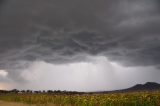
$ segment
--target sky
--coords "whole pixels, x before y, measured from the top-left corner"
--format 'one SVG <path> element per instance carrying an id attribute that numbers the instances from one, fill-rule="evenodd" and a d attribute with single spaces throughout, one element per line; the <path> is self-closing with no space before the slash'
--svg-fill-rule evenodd
<path id="1" fill-rule="evenodd" d="M 12 88 L 20 89 L 43 90 L 95 91 L 114 90 L 127 88 L 139 83 L 152 82 L 160 83 L 160 4 L 160 0 L 0 0 L 0 89 L 14 89 Z"/>

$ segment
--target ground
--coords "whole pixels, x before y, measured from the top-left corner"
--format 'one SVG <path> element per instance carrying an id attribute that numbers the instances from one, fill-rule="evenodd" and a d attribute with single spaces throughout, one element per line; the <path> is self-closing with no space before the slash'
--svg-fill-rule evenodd
<path id="1" fill-rule="evenodd" d="M 23 103 L 15 103 L 15 102 L 5 102 L 5 101 L 0 101 L 0 106 L 37 106 L 37 105 L 27 105 L 27 104 L 23 104 Z M 58 105 L 53 105 L 52 103 L 51 105 L 47 105 L 47 106 L 58 106 Z M 40 106 L 46 106 L 46 105 L 40 105 Z M 38 105 L 39 106 L 39 105 Z M 69 106 L 69 105 L 68 105 Z"/>
<path id="2" fill-rule="evenodd" d="M 8 102 L 0 101 L 0 106 L 36 106 L 34 105 L 28 105 L 20 103 Z"/>

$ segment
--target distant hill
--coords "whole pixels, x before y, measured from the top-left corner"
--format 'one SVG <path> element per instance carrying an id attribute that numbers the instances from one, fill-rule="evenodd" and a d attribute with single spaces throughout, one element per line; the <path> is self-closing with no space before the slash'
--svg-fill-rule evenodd
<path id="1" fill-rule="evenodd" d="M 160 90 L 160 84 L 153 82 L 148 82 L 144 84 L 138 84 L 134 86 L 127 89 L 123 89 L 122 91 L 139 91 L 144 90 L 148 91 L 149 89 L 149 91 L 152 90 Z"/>
<path id="2" fill-rule="evenodd" d="M 138 84 L 129 88 L 125 89 L 111 91 L 107 91 L 95 92 L 92 93 L 110 93 L 123 92 L 130 92 L 143 91 L 154 91 L 159 90 L 160 92 L 160 84 L 153 82 L 148 82 L 144 84 Z"/>

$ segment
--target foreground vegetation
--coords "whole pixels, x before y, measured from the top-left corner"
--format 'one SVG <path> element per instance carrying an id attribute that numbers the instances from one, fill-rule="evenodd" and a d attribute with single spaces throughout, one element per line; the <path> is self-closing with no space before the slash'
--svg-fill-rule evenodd
<path id="1" fill-rule="evenodd" d="M 10 94 L 0 94 L 0 99 L 1 101 L 12 102 L 17 102 L 29 104 L 33 104 L 37 106 L 42 106 L 40 105 L 49 106 L 52 104 L 59 106 L 160 106 L 160 93 L 159 91 L 155 91 L 153 92 L 135 92 L 121 93 L 117 93 L 99 94 L 76 94 L 72 95 L 68 94 L 52 94 L 44 93 L 36 94 L 30 93 L 14 94 L 8 93 Z"/>

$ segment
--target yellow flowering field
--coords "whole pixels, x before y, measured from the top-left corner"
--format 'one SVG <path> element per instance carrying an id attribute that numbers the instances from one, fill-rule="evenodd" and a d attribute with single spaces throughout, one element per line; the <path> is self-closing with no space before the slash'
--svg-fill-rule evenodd
<path id="1" fill-rule="evenodd" d="M 99 94 L 85 94 L 81 95 L 77 94 L 73 95 L 68 95 L 62 94 L 64 95 L 59 94 L 55 95 L 55 94 L 33 94 L 6 94 L 0 95 L 0 99 L 1 101 L 12 102 L 18 102 L 28 104 L 33 104 L 37 106 L 41 106 L 41 105 L 45 106 L 49 106 L 52 104 L 58 106 L 160 106 L 160 93 L 159 91 L 156 91 L 152 92 L 135 92 L 121 93 L 117 93 Z"/>

